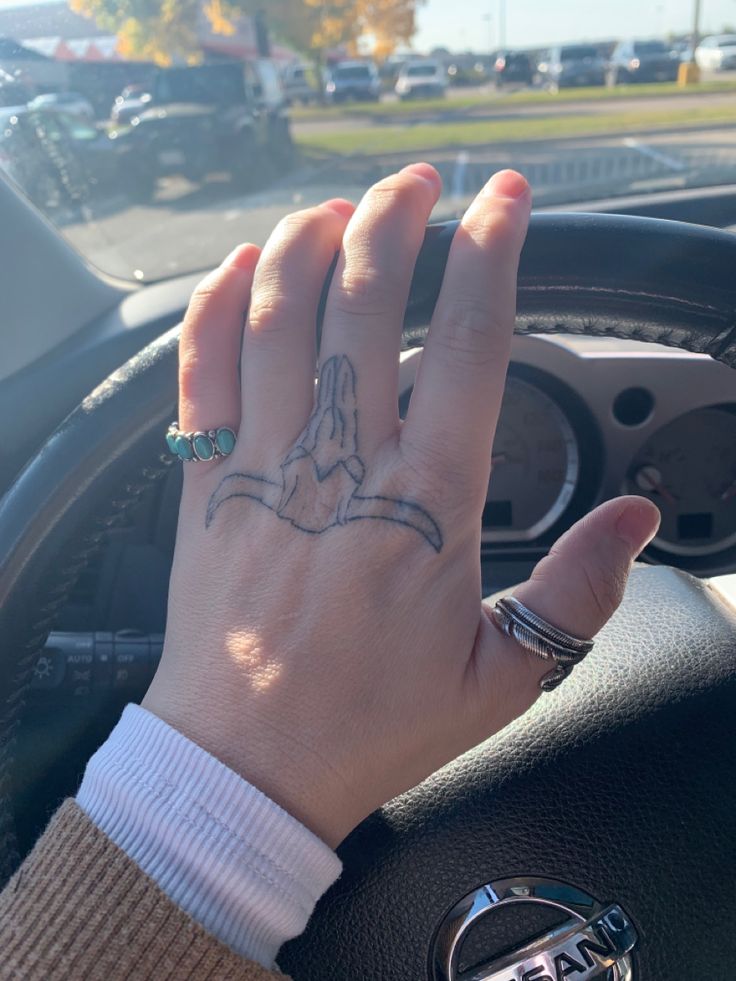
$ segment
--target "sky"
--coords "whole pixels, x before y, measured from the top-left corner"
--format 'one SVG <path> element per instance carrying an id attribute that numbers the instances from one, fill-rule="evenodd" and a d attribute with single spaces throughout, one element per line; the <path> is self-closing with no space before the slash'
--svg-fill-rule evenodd
<path id="1" fill-rule="evenodd" d="M 413 46 L 422 51 L 441 46 L 454 50 L 472 49 L 478 52 L 498 47 L 498 18 L 500 4 L 506 7 L 506 42 L 509 47 L 540 47 L 563 41 L 659 36 L 670 32 L 685 33 L 691 30 L 694 0 L 428 0 L 418 13 L 418 31 Z M 736 0 L 702 0 L 701 33 L 718 32 L 724 23 L 736 24 Z"/>
<path id="2" fill-rule="evenodd" d="M 691 29 L 694 0 L 427 0 L 418 11 L 418 30 L 413 47 L 422 51 L 441 46 L 455 51 L 470 50 L 481 52 L 499 47 L 499 9 L 505 7 L 506 45 L 510 47 L 541 47 L 564 41 L 663 36 L 669 32 L 688 33 Z M 736 0 L 701 0 L 701 34 L 718 32 L 725 23 L 736 25 Z M 38 2 L 40 0 L 0 0 L 0 8 Z"/>

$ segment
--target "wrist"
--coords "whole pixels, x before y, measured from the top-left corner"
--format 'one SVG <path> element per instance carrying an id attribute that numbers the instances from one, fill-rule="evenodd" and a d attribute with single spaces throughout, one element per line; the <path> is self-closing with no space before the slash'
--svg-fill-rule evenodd
<path id="1" fill-rule="evenodd" d="M 142 706 L 230 769 L 260 791 L 330 847 L 334 849 L 371 810 L 360 801 L 329 762 L 291 731 L 288 723 L 281 726 L 277 717 L 262 717 L 258 708 L 250 708 L 241 697 L 231 711 L 226 697 L 206 707 L 187 698 L 179 697 L 155 678 L 142 702 Z"/>

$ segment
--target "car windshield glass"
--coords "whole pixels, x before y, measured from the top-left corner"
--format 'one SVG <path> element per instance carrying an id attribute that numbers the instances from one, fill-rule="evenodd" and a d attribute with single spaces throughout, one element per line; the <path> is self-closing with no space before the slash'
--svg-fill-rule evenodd
<path id="1" fill-rule="evenodd" d="M 334 71 L 334 77 L 340 80 L 364 80 L 370 77 L 368 66 L 343 66 L 337 67 Z"/>
<path id="2" fill-rule="evenodd" d="M 655 41 L 650 41 L 648 42 L 636 42 L 634 45 L 634 50 L 637 55 L 659 54 L 663 54 L 669 51 L 668 47 L 663 42 Z"/>
<path id="3" fill-rule="evenodd" d="M 0 173 L 88 262 L 109 276 L 146 283 L 212 268 L 241 241 L 263 245 L 277 222 L 291 211 L 341 196 L 357 203 L 371 183 L 416 160 L 426 160 L 439 170 L 443 188 L 432 219 L 456 218 L 495 170 L 513 166 L 530 179 L 537 208 L 584 207 L 602 199 L 614 211 L 616 198 L 734 183 L 736 176 L 736 47 L 734 0 L 703 1 L 696 38 L 692 35 L 695 0 L 649 5 L 615 0 L 527 0 L 523 3 L 446 0 L 272 0 L 0 0 Z"/>
<path id="4" fill-rule="evenodd" d="M 194 103 L 207 104 L 244 102 L 243 70 L 235 64 L 224 66 L 205 66 L 194 69 L 171 69 L 157 73 L 153 99 L 158 103 Z"/>
<path id="5" fill-rule="evenodd" d="M 598 53 L 597 48 L 590 46 L 572 46 L 561 49 L 561 59 L 570 61 L 579 60 L 596 57 Z"/>

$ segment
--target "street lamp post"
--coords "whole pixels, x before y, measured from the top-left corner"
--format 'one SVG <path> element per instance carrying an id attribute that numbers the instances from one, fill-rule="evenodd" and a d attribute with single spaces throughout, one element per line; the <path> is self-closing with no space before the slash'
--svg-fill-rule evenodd
<path id="1" fill-rule="evenodd" d="M 694 0 L 692 28 L 690 47 L 691 47 L 689 61 L 680 63 L 678 74 L 678 86 L 685 86 L 696 83 L 700 80 L 700 73 L 695 56 L 695 51 L 698 45 L 700 37 L 700 28 L 701 0 Z"/>
<path id="2" fill-rule="evenodd" d="M 498 46 L 501 51 L 505 51 L 506 47 L 506 0 L 498 0 Z"/>
<path id="3" fill-rule="evenodd" d="M 695 63 L 695 50 L 699 43 L 700 37 L 700 26 L 701 4 L 701 0 L 694 0 L 693 21 L 691 40 L 691 61 Z"/>

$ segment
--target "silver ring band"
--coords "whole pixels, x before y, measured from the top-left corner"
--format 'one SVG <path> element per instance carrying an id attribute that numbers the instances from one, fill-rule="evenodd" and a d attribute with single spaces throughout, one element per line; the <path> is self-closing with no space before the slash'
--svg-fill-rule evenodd
<path id="1" fill-rule="evenodd" d="M 216 429 L 186 432 L 180 429 L 177 422 L 172 422 L 168 428 L 165 438 L 169 451 L 183 462 L 208 462 L 229 456 L 234 448 L 236 441 L 236 435 L 232 429 L 223 426 Z"/>
<path id="2" fill-rule="evenodd" d="M 561 630 L 539 616 L 514 597 L 510 596 L 499 599 L 493 609 L 494 620 L 500 629 L 530 653 L 542 659 L 554 662 L 554 668 L 540 680 L 540 689 L 550 691 L 557 687 L 570 673 L 575 665 L 581 662 L 593 647 L 593 641 L 576 637 Z"/>

